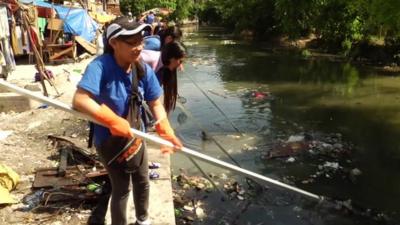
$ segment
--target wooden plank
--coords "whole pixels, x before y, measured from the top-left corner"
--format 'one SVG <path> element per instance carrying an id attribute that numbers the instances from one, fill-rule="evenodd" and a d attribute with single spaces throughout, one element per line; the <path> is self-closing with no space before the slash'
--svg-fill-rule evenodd
<path id="1" fill-rule="evenodd" d="M 59 176 L 64 177 L 66 174 L 67 163 L 68 157 L 68 150 L 64 148 L 63 147 L 60 151 L 60 159 L 58 168 L 58 172 L 57 176 Z"/>
<path id="2" fill-rule="evenodd" d="M 52 43 L 50 44 L 55 44 L 61 32 L 60 30 L 57 30 L 54 35 L 52 33 L 51 37 L 52 35 L 50 42 Z"/>
<path id="3" fill-rule="evenodd" d="M 73 52 L 73 46 L 72 46 L 68 48 L 56 53 L 50 57 L 50 60 L 54 60 L 68 53 Z"/>
<path id="4" fill-rule="evenodd" d="M 82 185 L 87 183 L 88 182 L 85 176 L 83 175 L 88 171 L 80 171 L 74 166 L 70 167 L 67 167 L 66 171 L 66 175 L 63 177 L 58 176 L 58 168 L 40 168 L 36 169 L 35 179 L 33 184 L 33 188 L 58 187 L 67 186 Z"/>
<path id="5" fill-rule="evenodd" d="M 47 28 L 50 30 L 55 30 L 62 31 L 63 29 L 63 20 L 55 18 L 52 18 L 48 19 L 48 24 Z"/>
<path id="6" fill-rule="evenodd" d="M 83 38 L 79 36 L 75 36 L 75 41 L 79 43 L 82 47 L 90 53 L 90 54 L 95 55 L 97 51 L 97 49 L 95 45 L 87 41 Z"/>
<path id="7" fill-rule="evenodd" d="M 48 139 L 53 140 L 51 141 L 61 142 L 61 144 L 64 144 L 68 146 L 74 151 L 76 151 L 86 157 L 86 159 L 94 162 L 98 162 L 98 161 L 94 159 L 95 155 L 95 152 L 93 152 L 89 149 L 84 146 L 83 145 L 83 144 L 79 142 L 74 139 L 64 136 L 48 135 Z"/>

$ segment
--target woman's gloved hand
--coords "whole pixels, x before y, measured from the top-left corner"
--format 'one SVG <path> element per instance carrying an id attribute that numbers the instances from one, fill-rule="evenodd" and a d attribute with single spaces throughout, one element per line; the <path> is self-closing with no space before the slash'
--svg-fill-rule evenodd
<path id="1" fill-rule="evenodd" d="M 163 119 L 155 125 L 156 132 L 158 133 L 160 137 L 164 139 L 169 141 L 175 145 L 175 148 L 173 148 L 166 146 L 161 146 L 161 152 L 164 154 L 168 154 L 173 153 L 177 150 L 183 147 L 183 146 L 180 140 L 176 137 L 172 128 L 171 127 L 169 122 L 167 118 L 165 118 Z"/>
<path id="2" fill-rule="evenodd" d="M 110 131 L 113 136 L 120 136 L 130 138 L 134 137 L 129 122 L 125 119 L 115 114 L 109 107 L 104 104 L 101 104 L 99 110 L 96 111 L 93 116 L 99 122 L 108 127 Z"/>

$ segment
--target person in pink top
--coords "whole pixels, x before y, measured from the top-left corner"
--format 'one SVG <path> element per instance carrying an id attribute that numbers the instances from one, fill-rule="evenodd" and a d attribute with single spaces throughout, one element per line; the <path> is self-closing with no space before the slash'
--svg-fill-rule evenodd
<path id="1" fill-rule="evenodd" d="M 164 90 L 164 106 L 167 113 L 171 112 L 175 107 L 177 96 L 177 70 L 182 68 L 183 59 L 186 57 L 186 51 L 182 44 L 178 41 L 174 41 L 167 44 L 163 47 L 161 52 L 149 50 L 142 50 L 141 54 L 141 58 L 143 62 L 151 66 L 155 72 L 160 85 Z"/>
<path id="2" fill-rule="evenodd" d="M 155 72 L 159 70 L 158 69 L 162 67 L 161 55 L 161 51 L 148 50 L 144 49 L 143 49 L 140 55 L 142 61 L 149 65 Z"/>

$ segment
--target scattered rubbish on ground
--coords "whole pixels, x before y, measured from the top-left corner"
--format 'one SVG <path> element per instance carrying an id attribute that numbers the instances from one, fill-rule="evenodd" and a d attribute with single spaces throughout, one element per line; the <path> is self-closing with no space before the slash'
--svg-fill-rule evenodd
<path id="1" fill-rule="evenodd" d="M 10 135 L 14 132 L 12 131 L 7 130 L 5 131 L 0 131 L 0 141 L 3 140 L 4 140 Z"/>
<path id="2" fill-rule="evenodd" d="M 69 137 L 63 136 L 47 135 L 53 148 L 57 149 L 59 154 L 54 156 L 58 160 L 57 167 L 47 167 L 41 168 L 39 167 L 35 169 L 35 175 L 32 180 L 25 177 L 25 181 L 32 182 L 32 191 L 21 198 L 21 204 L 16 205 L 15 210 L 25 212 L 52 212 L 53 209 L 79 206 L 83 204 L 89 204 L 95 201 L 102 192 L 102 185 L 106 179 L 108 179 L 107 173 L 102 165 L 91 151 L 86 149 Z M 76 215 L 79 215 L 83 212 L 80 212 Z"/>
<path id="3" fill-rule="evenodd" d="M 161 178 L 160 177 L 159 173 L 158 172 L 154 170 L 150 170 L 149 175 L 149 179 L 154 180 Z"/>
<path id="4" fill-rule="evenodd" d="M 46 104 L 42 104 L 36 108 L 40 109 L 44 109 L 48 108 L 48 105 Z"/>
<path id="5" fill-rule="evenodd" d="M 42 201 L 44 197 L 45 191 L 44 193 L 44 189 L 40 189 L 40 190 L 35 191 L 30 194 L 25 196 L 22 201 L 24 203 L 24 207 L 20 208 L 23 211 L 29 211 L 38 206 Z"/>
<path id="6" fill-rule="evenodd" d="M 161 167 L 161 164 L 157 162 L 149 162 L 149 169 L 157 169 Z"/>

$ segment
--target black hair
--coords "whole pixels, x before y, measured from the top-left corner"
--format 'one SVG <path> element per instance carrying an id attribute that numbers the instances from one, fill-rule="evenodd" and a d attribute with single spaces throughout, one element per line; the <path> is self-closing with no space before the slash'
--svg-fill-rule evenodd
<path id="1" fill-rule="evenodd" d="M 177 96 L 177 68 L 171 71 L 168 67 L 171 59 L 180 59 L 186 56 L 186 51 L 183 45 L 176 41 L 174 41 L 165 45 L 161 52 L 161 60 L 164 66 L 156 73 L 161 74 L 160 84 L 162 84 L 164 92 L 164 106 L 167 113 L 168 113 L 175 108 Z"/>
<path id="2" fill-rule="evenodd" d="M 178 28 L 180 27 L 174 26 L 170 26 L 164 31 L 160 35 L 161 46 L 162 48 L 165 44 L 165 41 L 166 37 L 170 36 L 172 37 L 174 41 L 179 41 L 182 36 L 182 31 Z"/>

